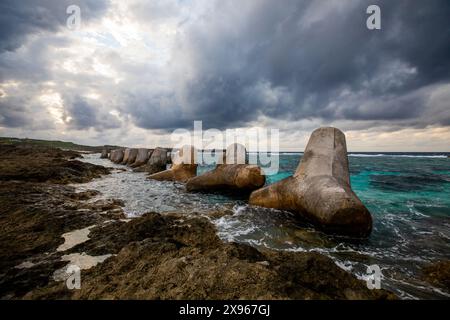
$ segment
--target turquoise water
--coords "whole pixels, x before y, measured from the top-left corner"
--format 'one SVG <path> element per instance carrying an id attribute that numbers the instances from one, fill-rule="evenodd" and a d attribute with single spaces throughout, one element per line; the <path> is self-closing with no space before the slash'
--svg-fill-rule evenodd
<path id="1" fill-rule="evenodd" d="M 230 240 L 247 242 L 258 246 L 297 251 L 317 251 L 329 255 L 341 266 L 355 273 L 361 278 L 367 278 L 366 269 L 368 265 L 379 264 L 383 274 L 382 287 L 393 290 L 403 298 L 448 298 L 450 295 L 428 285 L 421 280 L 421 268 L 428 263 L 450 258 L 450 158 L 445 154 L 383 154 L 350 154 L 349 159 L 352 188 L 373 215 L 373 232 L 368 240 L 360 241 L 338 238 L 323 234 L 289 216 L 260 209 L 254 209 L 244 205 L 236 216 L 222 218 L 224 225 L 232 225 L 223 232 L 222 236 Z M 280 170 L 277 175 L 267 176 L 267 184 L 276 182 L 293 174 L 303 154 L 280 154 Z M 235 230 L 240 229 L 241 234 Z"/>
<path id="2" fill-rule="evenodd" d="M 429 263 L 450 258 L 450 159 L 443 154 L 350 154 L 349 158 L 352 188 L 371 212 L 374 224 L 371 236 L 364 241 L 326 235 L 287 212 L 249 206 L 246 197 L 237 198 L 219 194 L 187 193 L 183 184 L 148 180 L 144 173 L 135 173 L 123 166 L 113 164 L 105 159 L 99 159 L 99 155 L 87 155 L 85 161 L 127 170 L 116 171 L 111 175 L 77 186 L 81 189 L 96 189 L 102 192 L 101 198 L 120 198 L 125 201 L 125 212 L 131 217 L 138 216 L 148 211 L 165 212 L 175 211 L 205 216 L 215 224 L 222 240 L 246 243 L 256 247 L 295 251 L 315 251 L 329 256 L 341 267 L 353 273 L 361 279 L 367 278 L 367 266 L 377 264 L 382 270 L 381 287 L 395 292 L 403 299 L 415 299 L 450 298 L 450 294 L 428 284 L 421 280 L 421 269 Z M 278 173 L 267 177 L 267 183 L 273 183 L 291 175 L 295 171 L 302 154 L 280 153 L 280 169 Z M 210 170 L 213 166 L 200 166 L 197 174 Z"/>

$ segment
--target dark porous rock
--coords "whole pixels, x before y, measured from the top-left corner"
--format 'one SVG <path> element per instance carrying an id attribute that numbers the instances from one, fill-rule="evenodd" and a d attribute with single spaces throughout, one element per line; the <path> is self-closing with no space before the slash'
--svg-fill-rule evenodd
<path id="1" fill-rule="evenodd" d="M 101 176 L 110 173 L 110 170 L 104 167 L 76 160 L 69 160 L 79 155 L 71 151 L 64 151 L 52 148 L 36 148 L 16 146 L 0 145 L 0 181 L 17 180 L 35 182 L 48 182 L 64 184 L 71 183 L 82 183 Z"/>
<path id="2" fill-rule="evenodd" d="M 341 131 L 335 128 L 328 127 L 315 130 L 312 134 L 300 163 L 294 175 L 276 183 L 251 193 L 249 203 L 253 205 L 291 211 L 303 218 L 310 221 L 325 231 L 355 237 L 369 237 L 372 227 L 372 219 L 370 213 L 351 188 L 350 181 L 345 136 Z"/>
<path id="3" fill-rule="evenodd" d="M 148 213 L 127 223 L 119 221 L 94 228 L 90 235 L 91 240 L 74 247 L 74 251 L 97 255 L 112 253 L 116 254 L 103 263 L 83 272 L 83 283 L 80 290 L 68 290 L 63 283 L 53 283 L 45 287 L 37 288 L 26 295 L 27 299 L 180 299 L 394 299 L 395 295 L 383 290 L 369 290 L 366 284 L 340 268 L 330 259 L 317 253 L 261 251 L 247 245 L 234 243 L 224 243 L 217 237 L 215 227 L 206 218 L 189 218 L 176 214 L 161 215 L 156 213 Z"/>
<path id="4" fill-rule="evenodd" d="M 265 177 L 263 171 L 259 166 L 246 164 L 246 151 L 244 146 L 239 144 L 233 144 L 228 147 L 225 156 L 225 163 L 218 164 L 214 170 L 205 173 L 201 175 L 188 180 L 186 187 L 188 191 L 213 191 L 218 190 L 236 192 L 250 192 L 259 188 L 265 184 Z"/>
<path id="5" fill-rule="evenodd" d="M 196 176 L 197 170 L 197 165 L 196 160 L 197 150 L 192 146 L 184 146 L 176 152 L 172 158 L 172 165 L 170 169 L 166 170 L 151 175 L 147 178 L 162 181 L 174 181 L 185 182 L 191 178 Z"/>
<path id="6" fill-rule="evenodd" d="M 92 189 L 77 193 L 73 186 L 64 185 L 65 183 L 84 182 L 110 172 L 106 168 L 68 159 L 77 157 L 77 153 L 52 148 L 13 146 L 0 145 L 0 227 L 2 231 L 0 235 L 0 299 L 11 299 L 23 297 L 30 290 L 47 285 L 52 282 L 52 273 L 68 263 L 60 260 L 63 253 L 56 250 L 64 241 L 62 234 L 102 223 L 115 218 L 121 219 L 124 215 L 119 216 L 116 211 L 121 210 L 120 203 L 110 206 L 112 208 L 104 211 L 105 203 L 89 202 L 100 193 Z"/>
<path id="7" fill-rule="evenodd" d="M 0 225 L 2 230 L 0 237 L 0 297 L 6 297 L 17 298 L 37 287 L 46 285 L 52 281 L 52 275 L 55 270 L 68 263 L 59 261 L 63 253 L 55 250 L 65 241 L 61 236 L 65 233 L 95 225 L 101 225 L 106 221 L 114 218 L 113 210 L 103 211 L 103 206 L 90 203 L 86 201 L 98 194 L 93 192 L 77 193 L 73 187 L 46 183 L 38 183 L 19 181 L 7 181 L 0 183 Z M 29 263 L 30 267 L 19 267 L 25 263 Z M 116 218 L 123 218 L 123 214 Z"/>
<path id="8" fill-rule="evenodd" d="M 444 289 L 448 293 L 450 293 L 450 260 L 443 260 L 445 261 L 440 261 L 429 265 L 425 267 L 422 271 L 424 280 L 433 285 L 440 288 Z"/>

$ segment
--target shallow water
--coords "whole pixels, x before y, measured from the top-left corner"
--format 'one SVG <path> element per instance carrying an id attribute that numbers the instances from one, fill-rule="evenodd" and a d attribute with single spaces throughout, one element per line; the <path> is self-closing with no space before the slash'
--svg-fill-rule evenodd
<path id="1" fill-rule="evenodd" d="M 149 211 L 164 212 L 182 212 L 187 214 L 207 216 L 217 227 L 219 236 L 226 241 L 235 241 L 280 250 L 305 251 L 316 251 L 330 256 L 338 265 L 362 278 L 367 278 L 366 272 L 367 266 L 376 264 L 380 266 L 382 273 L 381 286 L 394 292 L 405 299 L 426 298 L 449 298 L 450 294 L 441 291 L 420 280 L 420 269 L 428 263 L 450 258 L 450 160 L 443 154 L 349 154 L 352 188 L 371 212 L 374 220 L 373 231 L 369 239 L 362 241 L 355 241 L 326 235 L 299 221 L 290 213 L 248 206 L 245 199 L 238 199 L 218 194 L 201 194 L 185 192 L 183 184 L 148 180 L 145 173 L 135 173 L 121 165 L 116 165 L 105 159 L 99 159 L 99 154 L 85 155 L 84 161 L 116 168 L 113 174 L 78 186 L 80 190 L 95 189 L 102 192 L 101 198 L 117 198 L 125 201 L 125 211 L 128 216 L 135 217 Z M 301 153 L 280 153 L 280 172 L 267 178 L 269 184 L 291 175 L 298 165 Z M 211 169 L 211 167 L 199 167 L 199 174 Z"/>

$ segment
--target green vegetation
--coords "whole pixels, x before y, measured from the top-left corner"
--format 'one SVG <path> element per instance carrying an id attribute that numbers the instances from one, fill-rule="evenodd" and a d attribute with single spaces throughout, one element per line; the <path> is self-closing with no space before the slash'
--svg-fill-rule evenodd
<path id="1" fill-rule="evenodd" d="M 68 150 L 84 151 L 93 152 L 101 152 L 105 146 L 92 146 L 79 145 L 71 142 L 59 141 L 42 140 L 34 139 L 27 139 L 29 138 L 22 139 L 10 137 L 0 137 L 0 144 L 24 145 L 31 145 L 53 147 Z M 114 148 L 118 146 L 106 146 L 106 147 L 110 148 Z"/>

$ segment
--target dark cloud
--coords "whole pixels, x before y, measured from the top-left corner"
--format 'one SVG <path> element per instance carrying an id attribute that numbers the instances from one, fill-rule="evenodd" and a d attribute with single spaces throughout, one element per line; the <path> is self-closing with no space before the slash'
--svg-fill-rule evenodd
<path id="1" fill-rule="evenodd" d="M 105 129 L 114 129 L 120 127 L 120 122 L 116 117 L 108 113 L 98 101 L 91 100 L 78 96 L 65 99 L 65 109 L 66 113 L 64 117 L 70 129 L 81 130 L 92 128 L 96 129 L 97 131 L 101 131 Z"/>
<path id="2" fill-rule="evenodd" d="M 69 129 L 113 129 L 132 121 L 137 127 L 169 131 L 176 128 L 191 128 L 194 120 L 203 120 L 204 128 L 232 128 L 267 119 L 273 123 L 286 123 L 311 119 L 311 125 L 345 123 L 346 128 L 359 130 L 374 127 L 397 130 L 408 127 L 418 128 L 435 125 L 450 126 L 450 72 L 450 0 L 286 0 L 279 2 L 268 0 L 238 2 L 218 0 L 200 4 L 208 9 L 200 14 L 187 14 L 190 5 L 197 6 L 196 2 L 184 2 L 180 8 L 177 1 L 134 2 L 124 14 L 142 30 L 158 33 L 159 38 L 145 37 L 138 47 L 130 38 L 130 50 L 105 29 L 87 36 L 91 42 L 102 36 L 102 44 L 87 56 L 79 57 L 69 48 L 86 40 L 82 35 L 78 38 L 55 32 L 66 26 L 66 7 L 73 3 L 81 6 L 83 23 L 102 16 L 109 4 L 106 0 L 0 1 L 0 82 L 16 81 L 20 89 L 10 92 L 7 99 L 0 97 L 0 125 L 6 127 L 25 127 L 36 123 L 36 115 L 45 113 L 37 98 L 48 90 L 58 93 L 64 101 L 65 119 Z M 371 31 L 366 28 L 367 7 L 373 4 L 380 5 L 382 14 L 382 30 Z M 156 42 L 176 25 L 173 47 L 161 49 Z M 113 72 L 103 74 L 96 69 L 101 63 Z M 123 122 L 111 114 L 112 109 L 119 113 Z M 62 62 L 72 62 L 72 68 L 65 69 Z M 98 99 L 85 98 L 97 95 Z M 141 60 L 148 54 L 148 61 Z"/>
<path id="3" fill-rule="evenodd" d="M 242 5 L 232 2 L 217 2 L 215 8 L 200 21 L 189 25 L 180 38 L 174 60 L 174 64 L 186 64 L 195 70 L 195 75 L 187 80 L 179 91 L 183 102 L 190 107 L 186 111 L 173 113 L 171 122 L 167 117 L 166 111 L 153 106 L 144 99 L 140 104 L 142 108 L 130 109 L 140 127 L 153 128 L 159 118 L 165 119 L 159 125 L 182 125 L 196 119 L 203 119 L 205 126 L 222 128 L 242 125 L 262 115 L 280 119 L 293 120 L 318 117 L 329 121 L 339 119 L 401 121 L 407 119 L 420 119 L 426 105 L 427 95 L 421 88 L 450 81 L 450 2 L 446 0 L 346 1 L 331 2 L 294 0 L 277 3 L 270 1 L 252 2 Z M 371 4 L 380 5 L 382 13 L 382 30 L 371 31 L 366 28 L 366 8 Z M 424 117 L 422 126 L 437 124 Z M 148 110 L 149 117 L 141 117 Z"/>
<path id="4" fill-rule="evenodd" d="M 86 23 L 98 16 L 104 13 L 108 5 L 109 0 L 22 0 L 18 1 L 14 0 L 2 0 L 0 3 L 0 53 L 5 50 L 12 51 L 20 47 L 23 42 L 28 35 L 46 31 L 55 31 L 66 26 L 67 15 L 66 10 L 69 5 L 79 5 L 81 12 L 82 22 Z"/>
<path id="5" fill-rule="evenodd" d="M 10 104 L 4 101 L 0 101 L 0 126 L 15 128 L 26 126 L 32 119 L 30 119 L 26 110 L 23 106 L 10 105 Z"/>
<path id="6" fill-rule="evenodd" d="M 54 127 L 54 123 L 49 118 L 47 113 L 43 111 L 42 107 L 33 97 L 21 96 L 18 95 L 14 96 L 8 96 L 0 99 L 0 127 L 17 128 L 24 128 L 33 130 L 38 129 L 50 129 Z"/>

